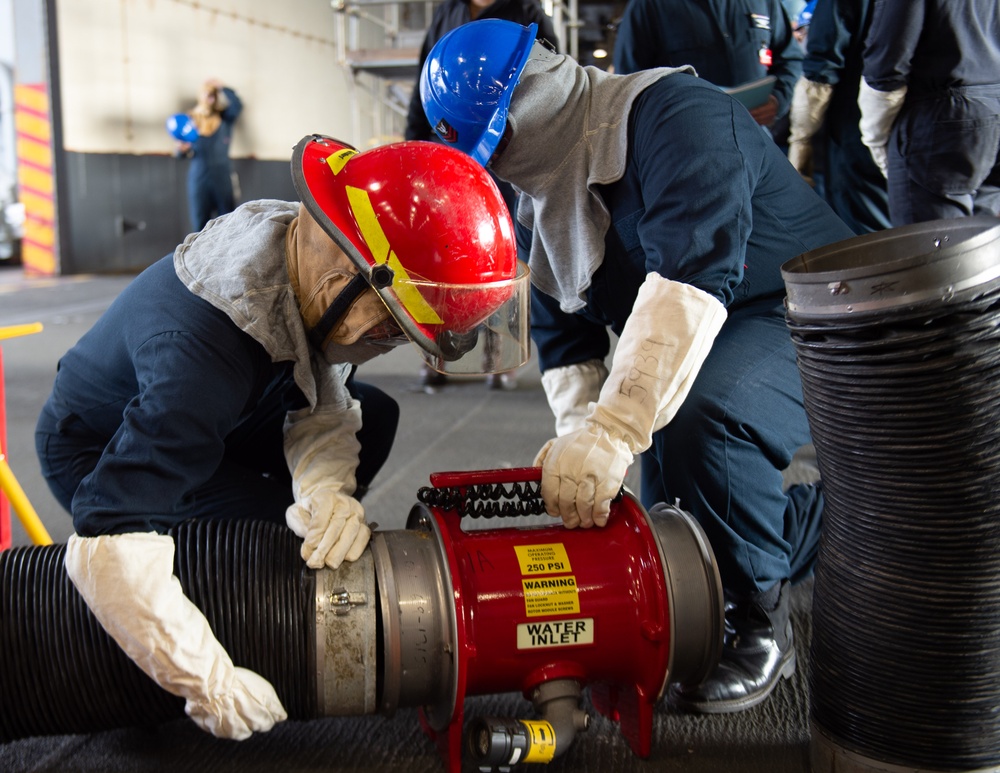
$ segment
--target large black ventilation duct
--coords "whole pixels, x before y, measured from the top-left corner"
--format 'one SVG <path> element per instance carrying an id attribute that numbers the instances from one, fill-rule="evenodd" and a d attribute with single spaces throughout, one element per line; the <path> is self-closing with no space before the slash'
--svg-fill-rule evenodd
<path id="1" fill-rule="evenodd" d="M 37 735 L 95 732 L 140 724 L 151 725 L 184 717 L 184 702 L 161 689 L 131 661 L 92 616 L 63 569 L 65 545 L 11 548 L 0 554 L 0 588 L 4 589 L 0 603 L 0 652 L 4 653 L 0 676 L 0 742 Z M 236 662 L 261 674 L 274 685 L 291 719 L 315 717 L 315 673 L 311 667 L 310 622 L 314 612 L 315 579 L 299 558 L 299 541 L 291 531 L 263 521 L 189 522 L 175 529 L 175 572 L 189 598 L 204 612 L 219 640 Z"/>
<path id="2" fill-rule="evenodd" d="M 801 255 L 782 266 L 787 292 L 787 318 L 797 352 L 806 405 L 826 498 L 824 530 L 814 591 L 811 671 L 812 765 L 815 773 L 866 773 L 870 771 L 1000 771 L 1000 377 L 1000 222 L 992 217 L 926 222 L 852 239 Z"/>

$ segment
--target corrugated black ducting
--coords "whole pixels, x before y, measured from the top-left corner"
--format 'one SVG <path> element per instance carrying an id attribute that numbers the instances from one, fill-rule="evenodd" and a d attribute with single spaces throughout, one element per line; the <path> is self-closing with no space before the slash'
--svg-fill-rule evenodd
<path id="1" fill-rule="evenodd" d="M 797 259 L 783 267 L 788 291 L 788 322 L 796 348 L 806 405 L 825 493 L 824 530 L 814 592 L 810 695 L 812 718 L 825 735 L 854 755 L 914 769 L 981 770 L 1000 764 L 1000 286 L 1000 227 L 995 219 L 940 222 L 855 239 Z"/>
<path id="2" fill-rule="evenodd" d="M 165 692 L 139 670 L 100 626 L 70 582 L 63 567 L 65 545 L 8 549 L 0 557 L 0 743 L 29 736 L 94 732 L 130 726 L 150 726 L 184 716 L 183 701 Z M 290 531 L 270 523 L 251 521 L 190 521 L 173 531 L 176 546 L 175 571 L 188 597 L 205 613 L 216 635 L 236 664 L 260 673 L 274 685 L 291 719 L 315 717 L 315 675 L 309 665 L 313 657 L 314 576 L 299 558 L 299 541 Z"/>

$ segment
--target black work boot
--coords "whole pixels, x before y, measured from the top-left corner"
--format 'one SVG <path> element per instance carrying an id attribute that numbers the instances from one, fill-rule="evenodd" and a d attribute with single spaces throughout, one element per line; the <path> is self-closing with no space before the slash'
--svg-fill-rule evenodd
<path id="1" fill-rule="evenodd" d="M 679 708 L 700 713 L 730 713 L 745 710 L 760 703 L 773 691 L 780 679 L 792 677 L 795 670 L 795 653 L 790 615 L 789 584 L 785 581 L 769 590 L 746 599 L 726 599 L 724 645 L 720 662 L 715 671 L 700 684 L 691 686 L 676 685 L 671 688 L 671 703 Z"/>

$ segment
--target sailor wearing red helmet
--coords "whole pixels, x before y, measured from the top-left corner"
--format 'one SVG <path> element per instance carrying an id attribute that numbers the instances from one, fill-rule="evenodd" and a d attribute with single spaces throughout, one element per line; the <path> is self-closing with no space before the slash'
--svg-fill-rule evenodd
<path id="1" fill-rule="evenodd" d="M 311 569 L 359 559 L 371 536 L 359 495 L 389 454 L 399 409 L 387 395 L 351 381 L 354 367 L 407 341 L 415 343 L 430 364 L 448 372 L 483 372 L 483 341 L 490 340 L 489 368 L 510 369 L 527 360 L 527 270 L 516 259 L 513 228 L 502 198 L 486 171 L 458 151 L 434 143 L 398 143 L 360 153 L 331 137 L 309 136 L 295 148 L 292 173 L 302 202 L 253 201 L 216 220 L 138 276 L 60 362 L 55 384 L 37 424 L 36 443 L 43 473 L 57 499 L 72 515 L 76 532 L 67 543 L 65 565 L 70 578 L 102 625 L 142 670 L 167 691 L 184 698 L 188 715 L 202 728 L 220 737 L 243 739 L 287 717 L 270 682 L 234 663 L 174 576 L 172 527 L 191 518 L 253 518 L 284 523 L 303 539 L 301 555 Z"/>
<path id="2" fill-rule="evenodd" d="M 728 597 L 726 646 L 718 670 L 700 685 L 685 685 L 672 696 L 678 706 L 705 712 L 739 711 L 761 702 L 795 668 L 788 582 L 808 575 L 815 559 L 823 499 L 819 487 L 804 484 L 784 491 L 782 471 L 810 437 L 792 343 L 784 319 L 781 263 L 807 251 L 853 235 L 793 169 L 776 145 L 737 101 L 686 68 L 645 70 L 631 75 L 612 75 L 536 46 L 532 29 L 490 19 L 461 26 L 441 39 L 422 70 L 421 93 L 427 117 L 444 141 L 469 153 L 519 190 L 518 239 L 532 269 L 532 330 L 558 435 L 541 449 L 542 493 L 547 511 L 570 527 L 604 526 L 630 464 L 641 455 L 644 505 L 677 501 L 698 519 L 712 543 Z M 609 329 L 619 337 L 609 372 L 604 362 L 610 349 Z"/>

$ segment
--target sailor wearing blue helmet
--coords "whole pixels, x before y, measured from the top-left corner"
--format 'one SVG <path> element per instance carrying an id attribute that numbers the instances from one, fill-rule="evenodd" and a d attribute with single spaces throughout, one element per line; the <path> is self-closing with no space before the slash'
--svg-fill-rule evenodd
<path id="1" fill-rule="evenodd" d="M 823 500 L 820 486 L 802 484 L 784 491 L 781 476 L 796 450 L 810 441 L 793 346 L 784 321 L 781 263 L 802 253 L 853 235 L 788 163 L 778 147 L 738 102 L 685 67 L 646 70 L 630 75 L 612 75 L 536 45 L 531 29 L 488 19 L 461 26 L 440 40 L 425 64 L 421 91 L 428 117 L 443 141 L 461 148 L 519 189 L 518 247 L 529 256 L 533 286 L 531 322 L 546 394 L 556 418 L 556 436 L 538 452 L 545 507 L 568 527 L 602 527 L 631 463 L 642 458 L 642 503 L 678 502 L 702 524 L 717 556 L 727 597 L 727 639 L 719 669 L 703 683 L 674 690 L 676 705 L 702 712 L 735 712 L 760 703 L 795 668 L 788 583 L 809 575 L 816 553 Z M 619 337 L 608 369 L 609 329 Z"/>

